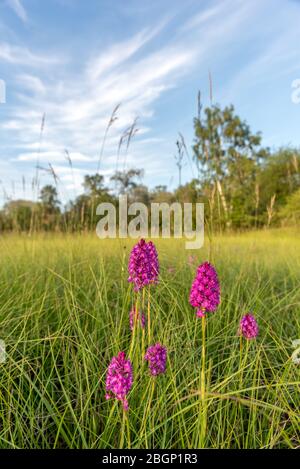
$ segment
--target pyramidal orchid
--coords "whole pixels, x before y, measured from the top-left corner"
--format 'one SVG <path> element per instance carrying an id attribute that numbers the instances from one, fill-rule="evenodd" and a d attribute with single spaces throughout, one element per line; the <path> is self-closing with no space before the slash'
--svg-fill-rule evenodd
<path id="1" fill-rule="evenodd" d="M 247 314 L 243 316 L 240 322 L 240 333 L 244 338 L 249 339 L 253 339 L 257 337 L 259 330 L 257 322 L 253 314 L 247 313 Z"/>
<path id="2" fill-rule="evenodd" d="M 206 435 L 207 419 L 206 386 L 206 312 L 215 312 L 220 303 L 220 287 L 217 273 L 213 266 L 208 262 L 204 262 L 197 269 L 196 275 L 192 283 L 189 299 L 190 304 L 196 309 L 196 316 L 202 318 L 201 322 L 202 328 L 202 342 L 201 365 L 201 385 L 199 399 L 200 408 L 199 411 L 199 448 L 203 447 Z"/>
<path id="3" fill-rule="evenodd" d="M 155 246 L 150 240 L 148 243 L 142 238 L 133 248 L 130 255 L 128 267 L 128 274 L 129 272 L 128 282 L 134 283 L 134 290 L 138 291 L 147 285 L 154 284 L 158 282 L 159 269 L 159 265 L 157 251 Z"/>
<path id="4" fill-rule="evenodd" d="M 133 379 L 133 374 L 131 361 L 126 359 L 125 352 L 120 352 L 117 356 L 113 357 L 108 367 L 106 379 L 106 399 L 115 398 L 122 402 L 124 411 L 128 410 L 128 406 L 127 395 L 132 387 Z"/>
<path id="5" fill-rule="evenodd" d="M 154 376 L 165 373 L 166 369 L 167 349 L 159 343 L 156 344 L 148 347 L 144 359 L 149 362 L 149 370 L 151 375 Z"/>
<path id="6" fill-rule="evenodd" d="M 217 273 L 213 266 L 209 262 L 205 262 L 198 267 L 196 275 L 191 287 L 189 301 L 192 306 L 196 309 L 196 315 L 199 317 L 203 317 L 206 312 L 215 312 L 220 303 L 220 287 Z"/>

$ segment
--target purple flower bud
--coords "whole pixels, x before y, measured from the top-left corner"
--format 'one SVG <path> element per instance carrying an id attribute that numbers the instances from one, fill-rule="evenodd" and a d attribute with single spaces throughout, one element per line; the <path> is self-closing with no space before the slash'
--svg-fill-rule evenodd
<path id="1" fill-rule="evenodd" d="M 159 266 L 158 257 L 157 252 L 155 246 L 151 241 L 147 243 L 144 239 L 141 239 L 133 248 L 131 252 L 128 266 L 128 270 L 129 274 L 128 281 L 134 283 L 134 290 L 138 291 L 148 284 L 155 284 L 158 282 Z"/>
<path id="2" fill-rule="evenodd" d="M 191 305 L 195 308 L 197 308 L 196 313 L 197 317 L 202 317 L 207 312 L 215 312 L 220 303 L 220 289 L 218 277 L 216 272 L 213 266 L 209 263 L 205 262 L 198 267 L 196 275 L 191 287 L 189 301 Z"/>
<path id="3" fill-rule="evenodd" d="M 157 376 L 157 375 L 165 373 L 166 369 L 167 349 L 164 347 L 159 343 L 156 344 L 149 347 L 148 348 L 146 353 L 144 359 L 149 362 L 149 366 L 150 374 L 153 376 Z"/>
<path id="4" fill-rule="evenodd" d="M 146 319 L 144 313 L 142 312 L 138 312 L 137 318 L 136 321 L 137 325 L 139 322 L 143 330 L 145 327 Z M 135 319 L 136 311 L 134 307 L 130 312 L 129 317 L 130 327 L 131 331 L 133 330 L 135 322 Z"/>
<path id="5" fill-rule="evenodd" d="M 126 360 L 125 352 L 119 352 L 118 357 L 113 357 L 110 364 L 108 368 L 106 379 L 106 399 L 115 398 L 121 401 L 123 405 L 124 410 L 128 410 L 128 402 L 126 397 L 132 386 L 133 380 L 133 376 L 132 365 L 130 360 Z"/>
<path id="6" fill-rule="evenodd" d="M 259 330 L 258 325 L 255 318 L 253 314 L 247 313 L 249 314 L 244 315 L 240 322 L 240 333 L 247 339 L 253 339 L 257 337 Z"/>

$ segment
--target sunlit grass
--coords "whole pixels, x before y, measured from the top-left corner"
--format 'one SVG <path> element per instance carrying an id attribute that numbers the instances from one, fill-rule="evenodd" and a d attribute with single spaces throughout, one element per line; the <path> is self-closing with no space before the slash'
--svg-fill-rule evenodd
<path id="1" fill-rule="evenodd" d="M 105 399 L 105 373 L 111 357 L 122 350 L 128 352 L 130 347 L 129 311 L 133 303 L 132 286 L 127 283 L 127 259 L 133 241 L 115 240 L 101 241 L 95 236 L 62 236 L 47 235 L 34 238 L 11 236 L 1 237 L 0 292 L 0 338 L 6 342 L 7 360 L 0 367 L 0 448 L 118 448 L 121 440 L 122 416 L 121 406 Z M 294 448 L 299 446 L 300 432 L 300 369 L 290 359 L 293 350 L 291 341 L 300 337 L 300 244 L 299 233 L 275 231 L 217 237 L 213 242 L 212 257 L 221 281 L 222 302 L 218 312 L 207 317 L 206 366 L 206 390 L 207 428 L 203 446 L 213 448 Z M 167 374 L 157 378 L 152 398 L 151 381 L 138 353 L 134 356 L 135 382 L 129 397 L 129 424 L 130 442 L 132 448 L 194 448 L 199 443 L 199 415 L 201 352 L 201 320 L 197 320 L 188 302 L 188 294 L 197 264 L 190 266 L 187 261 L 190 254 L 196 255 L 198 263 L 207 259 L 207 248 L 192 252 L 185 251 L 183 241 L 165 240 L 157 242 L 161 267 L 160 285 L 152 289 L 151 320 L 153 341 L 159 341 L 169 348 Z M 254 313 L 261 328 L 257 341 L 245 342 L 241 351 L 237 330 L 241 315 L 249 310 Z M 130 444 L 126 430 L 123 443 L 125 447 Z"/>

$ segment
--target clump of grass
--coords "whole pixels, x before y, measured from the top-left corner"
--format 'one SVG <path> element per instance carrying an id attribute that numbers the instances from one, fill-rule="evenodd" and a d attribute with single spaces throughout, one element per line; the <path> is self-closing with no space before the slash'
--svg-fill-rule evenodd
<path id="1" fill-rule="evenodd" d="M 114 448 L 120 445 L 121 407 L 105 400 L 105 375 L 110 359 L 121 350 L 129 350 L 132 336 L 128 322 L 129 311 L 132 306 L 132 287 L 127 283 L 126 260 L 133 242 L 101 241 L 91 235 L 69 236 L 40 235 L 32 238 L 14 236 L 1 238 L 0 291 L 0 338 L 6 342 L 7 358 L 0 366 L 0 448 Z M 206 429 L 202 445 L 209 448 L 294 448 L 299 446 L 300 431 L 299 412 L 299 368 L 290 360 L 293 350 L 291 339 L 300 338 L 299 316 L 300 304 L 299 278 L 300 256 L 300 239 L 291 233 L 271 232 L 218 237 L 214 241 L 214 261 L 222 287 L 222 301 L 217 313 L 211 316 L 206 325 Z M 157 380 L 153 397 L 147 368 L 138 373 L 129 396 L 130 402 L 129 434 L 131 448 L 191 448 L 199 438 L 199 364 L 201 360 L 201 331 L 195 327 L 195 315 L 188 303 L 188 295 L 194 272 L 188 261 L 189 254 L 180 240 L 162 240 L 157 243 L 161 267 L 160 282 L 151 298 L 151 335 L 168 349 L 167 372 Z M 254 312 L 259 326 L 259 335 L 255 341 L 247 341 L 240 355 L 240 338 L 237 331 L 241 315 L 248 311 Z M 200 264 L 207 258 L 207 248 L 192 253 Z M 124 446 L 129 445 L 125 432 Z M 176 269 L 170 274 L 169 269 L 171 265 Z"/>

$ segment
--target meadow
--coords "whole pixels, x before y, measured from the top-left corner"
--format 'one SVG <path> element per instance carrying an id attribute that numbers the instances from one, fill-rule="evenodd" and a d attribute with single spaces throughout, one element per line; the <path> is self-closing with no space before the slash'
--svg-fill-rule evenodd
<path id="1" fill-rule="evenodd" d="M 202 347 L 201 322 L 188 302 L 190 288 L 197 266 L 208 258 L 208 245 L 197 251 L 185 251 L 183 240 L 155 240 L 160 260 L 160 283 L 151 288 L 151 322 L 153 342 L 159 342 L 168 348 L 167 371 L 152 381 L 143 358 L 143 347 L 147 345 L 147 330 L 144 337 L 138 336 L 133 356 L 134 384 L 128 397 L 129 409 L 125 419 L 119 402 L 105 399 L 105 378 L 109 361 L 120 351 L 129 352 L 132 338 L 129 322 L 129 312 L 134 302 L 133 287 L 127 281 L 127 266 L 132 240 L 100 240 L 94 235 L 5 235 L 0 237 L 0 337 L 6 344 L 6 361 L 0 365 L 0 448 L 198 448 L 296 448 L 300 446 L 300 368 L 290 359 L 293 352 L 292 340 L 300 338 L 300 233 L 293 230 L 271 230 L 241 234 L 216 236 L 211 247 L 211 259 L 218 273 L 221 285 L 221 304 L 216 313 L 208 314 L 206 336 L 205 403 L 200 399 L 201 361 Z M 238 332 L 239 320 L 248 310 L 254 313 L 259 326 L 259 336 L 254 340 L 241 342 Z"/>

